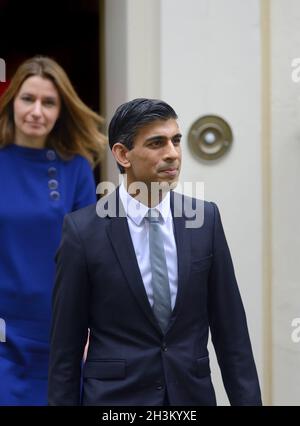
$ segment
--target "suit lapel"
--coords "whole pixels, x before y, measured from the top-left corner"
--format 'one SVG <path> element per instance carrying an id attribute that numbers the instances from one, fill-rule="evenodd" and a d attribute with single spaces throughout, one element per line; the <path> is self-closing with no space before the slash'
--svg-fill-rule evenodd
<path id="1" fill-rule="evenodd" d="M 128 284 L 138 304 L 151 323 L 159 330 L 159 326 L 155 318 L 147 296 L 137 261 L 136 256 L 129 229 L 126 216 L 122 204 L 119 199 L 119 192 L 118 189 L 107 197 L 108 202 L 109 197 L 115 197 L 116 209 L 116 213 L 115 217 L 110 216 L 110 223 L 107 228 L 107 232 L 115 253 Z"/>
<path id="2" fill-rule="evenodd" d="M 140 307 L 148 319 L 158 331 L 161 331 L 149 302 L 140 272 L 129 230 L 126 215 L 122 206 L 119 200 L 119 191 L 117 190 L 100 200 L 102 208 L 105 203 L 112 201 L 111 204 L 115 207 L 111 210 L 107 209 L 110 222 L 107 228 L 107 233 L 122 270 L 126 278 L 128 285 Z M 188 281 L 191 253 L 190 234 L 186 229 L 186 219 L 183 213 L 183 195 L 171 191 L 171 209 L 173 217 L 175 241 L 177 248 L 178 276 L 178 284 L 176 301 L 170 320 L 169 328 L 174 324 L 184 299 L 184 294 Z"/>
<path id="3" fill-rule="evenodd" d="M 183 196 L 175 192 L 171 191 L 171 209 L 173 217 L 175 238 L 177 249 L 178 275 L 178 284 L 176 302 L 171 317 L 170 326 L 174 323 L 184 299 L 184 293 L 187 286 L 190 268 L 190 250 L 191 252 L 190 234 L 186 228 L 186 219 L 183 212 Z"/>

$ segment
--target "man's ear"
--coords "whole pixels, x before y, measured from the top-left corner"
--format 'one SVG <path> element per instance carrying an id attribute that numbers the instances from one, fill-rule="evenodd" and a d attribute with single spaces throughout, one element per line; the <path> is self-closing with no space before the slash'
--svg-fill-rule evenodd
<path id="1" fill-rule="evenodd" d="M 129 152 L 128 148 L 127 148 L 121 143 L 115 143 L 112 148 L 112 153 L 114 157 L 118 164 L 119 164 L 125 169 L 130 167 L 132 165 L 131 164 L 127 157 L 127 153 Z"/>

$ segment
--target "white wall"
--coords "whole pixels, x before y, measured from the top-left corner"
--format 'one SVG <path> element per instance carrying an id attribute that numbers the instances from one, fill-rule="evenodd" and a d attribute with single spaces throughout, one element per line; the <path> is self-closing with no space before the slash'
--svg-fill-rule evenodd
<path id="1" fill-rule="evenodd" d="M 106 5 L 107 74 L 106 78 L 108 119 L 117 104 L 138 96 L 160 97 L 170 103 L 178 113 L 183 134 L 183 165 L 181 181 L 205 181 L 205 199 L 216 201 L 220 208 L 227 237 L 231 250 L 238 280 L 248 318 L 249 328 L 259 374 L 262 379 L 263 340 L 262 299 L 262 234 L 260 118 L 260 17 L 259 0 L 156 0 L 107 0 Z M 231 125 L 234 135 L 233 147 L 226 157 L 212 164 L 201 163 L 190 154 L 187 145 L 187 132 L 194 120 L 206 113 L 213 113 L 223 116 Z M 227 400 L 216 363 L 213 359 L 213 377 L 219 404 L 226 404 Z M 118 53 L 126 63 L 126 73 L 118 70 Z M 112 167 L 108 167 L 107 178 L 115 180 L 116 176 Z M 123 21 L 117 29 L 115 21 L 120 19 L 120 8 L 121 4 Z M 119 95 L 114 88 L 114 83 L 119 86 Z"/>
<path id="2" fill-rule="evenodd" d="M 258 1 L 220 0 L 162 0 L 161 5 L 161 97 L 174 106 L 179 115 L 183 131 L 183 167 L 180 181 L 194 181 L 203 180 L 205 184 L 205 199 L 216 201 L 220 208 L 227 237 L 231 250 L 238 280 L 248 318 L 249 326 L 258 370 L 262 374 L 262 269 L 261 236 L 261 160 L 260 137 L 260 10 Z M 187 145 L 187 134 L 190 126 L 196 118 L 209 113 L 217 114 L 225 118 L 231 126 L 234 134 L 234 141 L 232 149 L 223 159 L 210 164 L 201 162 L 192 156 Z M 219 374 L 215 373 L 219 403 L 223 403 L 227 400 L 220 382 Z"/>
<path id="3" fill-rule="evenodd" d="M 272 0 L 271 19 L 271 26 L 272 60 L 271 64 L 272 74 L 272 198 L 273 270 L 273 351 L 274 355 L 273 366 L 273 405 L 300 405 L 300 343 L 293 343 L 291 339 L 291 322 L 293 318 L 300 317 L 300 275 L 299 271 L 300 259 L 300 200 L 298 188 L 300 180 L 300 82 L 293 82 L 291 63 L 294 58 L 300 58 L 300 4 L 298 0 Z"/>

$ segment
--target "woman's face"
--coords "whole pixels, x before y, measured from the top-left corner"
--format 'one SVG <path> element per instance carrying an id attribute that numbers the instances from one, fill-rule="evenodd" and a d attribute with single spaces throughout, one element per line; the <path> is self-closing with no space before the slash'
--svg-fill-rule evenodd
<path id="1" fill-rule="evenodd" d="M 46 142 L 47 137 L 53 128 L 59 116 L 61 108 L 61 102 L 59 94 L 55 86 L 51 80 L 37 76 L 33 76 L 26 79 L 22 85 L 14 100 L 14 105 L 15 143 L 18 145 L 30 146 L 40 148 L 44 147 Z"/>

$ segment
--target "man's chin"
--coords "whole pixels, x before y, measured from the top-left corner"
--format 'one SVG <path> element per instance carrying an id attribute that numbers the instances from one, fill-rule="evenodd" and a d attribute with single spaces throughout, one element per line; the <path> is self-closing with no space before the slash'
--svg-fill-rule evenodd
<path id="1" fill-rule="evenodd" d="M 152 184 L 157 185 L 160 191 L 167 192 L 174 189 L 177 185 L 178 183 L 178 179 L 176 178 L 177 179 L 164 180 L 157 182 L 152 183 Z"/>

